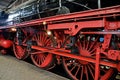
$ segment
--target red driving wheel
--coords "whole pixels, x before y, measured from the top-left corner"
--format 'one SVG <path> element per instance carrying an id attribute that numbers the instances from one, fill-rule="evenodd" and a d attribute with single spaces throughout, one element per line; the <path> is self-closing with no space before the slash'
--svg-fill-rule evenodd
<path id="1" fill-rule="evenodd" d="M 68 74 L 73 80 L 87 80 L 91 79 L 89 80 L 94 80 L 95 78 L 95 65 L 96 64 L 85 61 L 74 59 L 66 57 L 63 57 L 63 65 L 65 70 Z M 91 36 L 82 36 L 82 38 L 79 37 L 78 42 L 77 40 L 77 45 L 79 53 L 79 55 L 89 57 L 95 58 L 96 50 L 100 45 L 100 42 L 98 42 L 99 37 L 93 36 L 95 37 Z M 103 80 L 107 80 L 111 78 L 111 77 L 114 73 L 114 69 L 107 66 L 100 66 L 100 79 Z"/>
<path id="2" fill-rule="evenodd" d="M 55 59 L 53 54 L 46 52 L 39 51 L 35 51 L 31 54 L 31 58 L 34 64 L 39 67 L 44 69 L 48 69 L 47 70 L 52 68 L 54 65 L 54 59 Z M 40 31 L 40 32 L 35 35 L 34 34 L 33 41 L 37 43 L 37 45 L 35 46 L 46 47 L 52 47 L 52 43 L 51 38 L 47 35 L 45 31 Z"/>

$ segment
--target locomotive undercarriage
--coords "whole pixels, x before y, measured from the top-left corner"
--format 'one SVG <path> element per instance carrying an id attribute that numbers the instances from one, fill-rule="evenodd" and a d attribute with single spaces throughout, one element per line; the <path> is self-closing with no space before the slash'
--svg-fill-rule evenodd
<path id="1" fill-rule="evenodd" d="M 115 79 L 115 77 L 117 74 L 119 70 L 119 44 L 119 30 L 120 29 L 116 30 L 111 27 L 105 27 L 101 26 L 100 28 L 84 29 L 83 29 L 79 31 L 75 35 L 71 33 L 72 31 L 73 30 L 69 30 L 62 25 L 58 25 L 63 23 L 59 22 L 53 22 L 55 23 L 48 25 L 50 24 L 45 23 L 38 28 L 30 27 L 30 29 L 25 30 L 27 29 L 21 28 L 22 29 L 24 33 L 21 39 L 22 43 L 22 44 L 17 43 L 17 45 L 15 45 L 15 47 L 20 46 L 22 47 L 20 48 L 14 49 L 15 53 L 17 54 L 16 58 L 18 56 L 22 57 L 17 59 L 24 59 L 29 55 L 30 55 L 32 60 L 35 65 L 41 68 L 49 70 L 50 69 L 54 67 L 55 67 L 56 64 L 63 64 L 65 70 L 68 74 L 73 80 L 90 80 L 88 79 L 95 80 L 99 80 L 97 79 L 106 80 L 110 80 Z M 111 17 L 115 17 L 113 16 L 108 17 L 109 18 L 95 18 L 94 17 L 89 19 L 89 17 L 82 21 L 88 21 L 88 23 L 91 23 L 90 26 L 91 28 L 91 24 L 96 24 L 99 20 L 103 19 L 104 22 L 108 24 L 118 24 L 119 20 L 115 21 L 114 18 L 115 23 L 111 23 L 112 21 L 112 19 L 108 19 Z M 69 23 L 66 25 L 66 21 L 64 22 L 63 20 L 64 25 L 66 26 L 69 25 L 69 27 L 71 23 Z M 52 25 L 56 26 L 57 24 L 58 28 L 57 29 L 55 28 L 51 28 L 53 27 Z M 74 28 L 72 28 L 72 29 L 80 27 L 77 25 L 76 24 Z M 19 37 L 18 39 L 18 43 L 20 41 Z M 30 45 L 29 46 L 28 41 L 30 41 Z M 79 20 L 75 22 L 75 23 L 80 21 Z M 28 55 L 24 57 L 23 55 Z M 25 49 L 20 49 L 23 48 L 24 48 L 25 46 Z M 16 52 L 15 50 L 19 49 Z M 94 19 L 96 20 L 94 23 Z M 90 24 L 86 25 L 89 26 L 89 25 Z"/>
<path id="2" fill-rule="evenodd" d="M 76 36 L 76 40 L 74 44 L 75 45 L 69 46 L 67 45 L 72 44 L 74 43 L 71 43 L 69 35 L 64 34 L 64 32 L 60 31 L 55 32 L 57 36 L 54 35 L 54 37 L 50 35 L 47 34 L 45 30 L 42 30 L 33 36 L 30 47 L 32 49 L 27 49 L 29 45 L 22 43 L 22 45 L 17 44 L 15 47 L 21 46 L 22 47 L 13 50 L 19 50 L 13 53 L 15 53 L 18 55 L 16 56 L 19 59 L 24 59 L 28 57 L 28 55 L 30 55 L 32 60 L 35 65 L 41 68 L 49 70 L 50 69 L 54 67 L 55 67 L 56 64 L 63 64 L 65 70 L 73 80 L 90 80 L 88 79 L 94 80 L 98 80 L 98 78 L 102 80 L 110 80 L 115 79 L 115 77 L 117 74 L 117 68 L 119 71 L 119 61 L 118 56 L 115 54 L 118 54 L 119 50 L 118 51 L 119 46 L 115 46 L 116 42 L 112 42 L 115 41 L 110 39 L 112 39 L 114 35 L 113 34 L 109 35 L 110 36 L 112 36 L 107 42 L 109 41 L 109 46 L 106 48 L 103 47 L 106 45 L 103 40 L 101 43 L 100 38 L 101 38 L 100 36 L 104 37 L 108 36 L 108 35 L 109 34 L 102 35 L 104 34 L 97 34 L 99 35 L 93 34 L 79 34 Z M 17 56 L 20 56 L 22 58 L 19 58 Z M 65 35 L 60 35 L 61 33 Z M 24 48 L 25 46 L 25 49 L 20 49 L 23 48 Z M 101 32 L 103 32 L 102 30 Z"/>
<path id="3" fill-rule="evenodd" d="M 119 33 L 120 27 L 120 6 L 116 6 L 114 7 L 106 8 L 80 12 L 50 17 L 39 19 L 28 21 L 13 25 L 0 27 L 1 31 L 3 29 L 7 31 L 11 34 L 11 33 L 14 33 L 13 39 L 13 50 L 16 57 L 23 60 L 30 56 L 34 64 L 39 67 L 48 70 L 55 67 L 56 64 L 62 64 L 65 70 L 72 80 L 78 80 L 114 80 L 117 74 L 120 70 L 120 50 L 119 52 L 120 46 L 120 31 Z M 14 32 L 11 31 L 11 27 L 15 29 Z"/>

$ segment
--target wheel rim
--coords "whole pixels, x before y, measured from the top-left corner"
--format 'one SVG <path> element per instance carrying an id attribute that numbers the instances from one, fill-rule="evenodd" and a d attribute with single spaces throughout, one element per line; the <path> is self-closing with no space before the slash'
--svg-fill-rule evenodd
<path id="1" fill-rule="evenodd" d="M 14 53 L 16 57 L 16 58 L 21 59 L 25 59 L 26 57 L 25 58 L 26 48 L 23 46 L 15 45 L 14 43 L 13 47 Z"/>
<path id="2" fill-rule="evenodd" d="M 35 51 L 31 54 L 31 58 L 34 64 L 39 67 L 45 69 L 51 69 L 49 68 L 53 67 L 54 63 L 54 58 L 53 54 L 45 52 L 39 51 Z M 37 46 L 46 47 L 51 47 L 52 43 L 50 36 L 49 38 L 47 34 L 46 36 L 46 32 L 42 31 L 38 33 L 33 37 L 33 41 L 37 43 Z"/>
<path id="3" fill-rule="evenodd" d="M 29 55 L 27 51 L 27 48 L 25 46 L 19 45 L 18 44 L 18 40 L 15 38 L 13 46 L 14 56 L 15 54 L 16 58 L 20 59 L 24 59 L 23 60 L 27 58 Z"/>
<path id="4" fill-rule="evenodd" d="M 94 80 L 95 78 L 95 64 L 85 61 L 75 59 L 69 58 L 67 58 L 63 57 L 63 65 L 65 69 L 65 70 L 72 79 L 77 80 L 87 80 L 91 79 L 89 80 Z M 79 36 L 79 39 L 77 43 L 78 51 L 79 49 L 79 54 L 82 56 L 91 57 L 95 58 L 95 52 L 98 46 L 99 48 L 100 44 L 98 41 L 99 37 L 95 37 L 89 36 L 90 37 L 83 36 L 81 39 Z M 114 71 L 113 70 L 112 68 L 107 69 L 105 68 L 100 68 L 100 79 L 104 80 L 108 80 L 112 75 Z"/>
<path id="5" fill-rule="evenodd" d="M 53 58 L 52 54 L 48 53 L 38 52 L 36 54 L 32 54 L 31 57 L 32 60 L 34 64 L 41 68 L 45 68 L 49 66 L 52 60 L 52 56 Z"/>
<path id="6" fill-rule="evenodd" d="M 22 60 L 26 59 L 29 55 L 28 50 L 27 52 L 27 47 L 23 46 L 22 45 L 22 44 L 26 44 L 27 38 L 29 37 L 26 37 L 27 35 L 26 31 L 23 29 L 21 29 L 22 33 L 23 33 L 22 38 L 22 40 L 21 45 L 18 44 L 19 42 L 17 38 L 15 36 L 14 41 L 13 47 L 14 55 L 15 55 L 17 59 L 22 59 Z"/>

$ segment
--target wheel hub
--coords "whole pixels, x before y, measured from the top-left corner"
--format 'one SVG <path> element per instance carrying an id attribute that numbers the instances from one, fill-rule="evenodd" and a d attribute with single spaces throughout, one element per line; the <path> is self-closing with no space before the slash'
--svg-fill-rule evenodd
<path id="1" fill-rule="evenodd" d="M 90 57 L 91 56 L 89 51 L 85 49 L 80 49 L 80 55 Z"/>
<path id="2" fill-rule="evenodd" d="M 81 60 L 79 60 L 79 63 L 83 65 L 87 65 L 89 62 Z"/>

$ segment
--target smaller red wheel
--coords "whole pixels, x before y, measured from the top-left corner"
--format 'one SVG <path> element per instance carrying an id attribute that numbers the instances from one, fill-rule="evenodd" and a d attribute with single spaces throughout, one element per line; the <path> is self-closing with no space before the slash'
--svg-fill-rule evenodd
<path id="1" fill-rule="evenodd" d="M 50 66 L 54 65 L 52 63 L 54 62 L 53 58 L 53 54 L 41 52 L 38 52 L 34 54 L 31 54 L 31 58 L 34 64 L 39 67 L 44 69 L 48 69 L 52 67 Z"/>
<path id="2" fill-rule="evenodd" d="M 31 57 L 32 60 L 35 65 L 41 68 L 49 70 L 47 69 L 49 69 L 53 68 L 55 64 L 54 65 L 55 58 L 53 54 L 46 52 L 39 51 L 35 50 L 37 51 L 32 52 Z M 36 42 L 37 44 L 37 46 L 45 47 L 49 47 L 47 48 L 52 47 L 52 41 L 50 37 L 49 38 L 45 31 L 40 31 L 40 32 L 33 36 L 33 42 Z"/>

